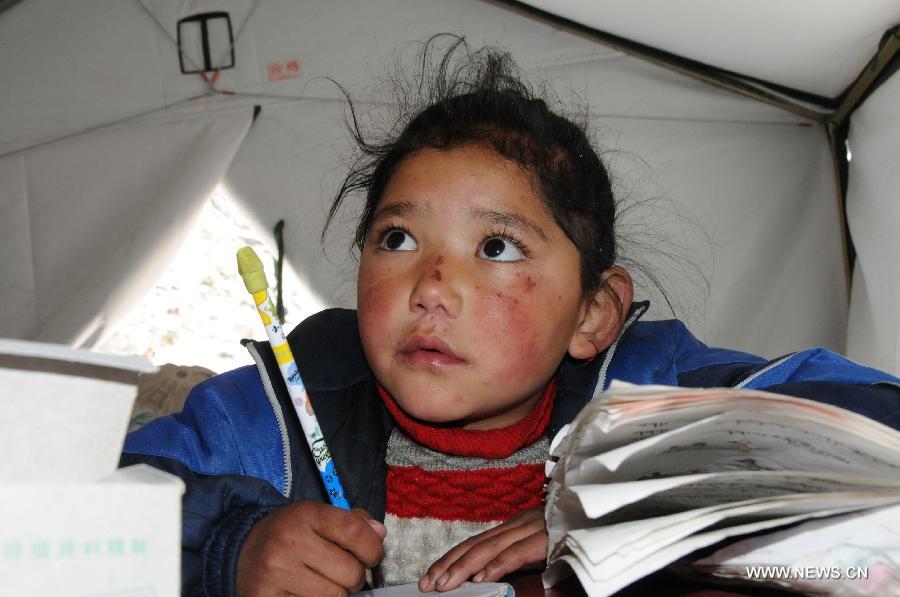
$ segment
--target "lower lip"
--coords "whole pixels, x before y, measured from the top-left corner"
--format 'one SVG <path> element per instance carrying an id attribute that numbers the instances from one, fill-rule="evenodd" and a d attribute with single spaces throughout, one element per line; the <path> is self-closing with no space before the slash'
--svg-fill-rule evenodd
<path id="1" fill-rule="evenodd" d="M 459 359 L 440 352 L 429 351 L 425 350 L 416 350 L 402 353 L 403 358 L 409 363 L 413 365 L 421 365 L 434 367 L 445 366 L 462 365 L 466 362 Z"/>

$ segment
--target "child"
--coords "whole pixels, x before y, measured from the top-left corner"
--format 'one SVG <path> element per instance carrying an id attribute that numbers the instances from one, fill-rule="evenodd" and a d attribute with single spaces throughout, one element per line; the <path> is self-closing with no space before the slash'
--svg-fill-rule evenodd
<path id="1" fill-rule="evenodd" d="M 357 311 L 331 309 L 308 318 L 288 338 L 353 510 L 344 512 L 329 505 L 269 347 L 263 343 L 246 344 L 258 364 L 221 375 L 196 386 L 181 414 L 155 421 L 128 437 L 122 463 L 148 462 L 184 478 L 183 578 L 186 595 L 343 594 L 361 587 L 365 568 L 381 564 L 387 584 L 418 582 L 422 591 L 446 591 L 466 580 L 493 581 L 524 567 L 542 567 L 548 548 L 543 516 L 543 472 L 550 438 L 613 378 L 639 383 L 760 388 L 840 404 L 896 426 L 900 421 L 897 378 L 853 364 L 820 348 L 771 362 L 743 353 L 705 347 L 675 321 L 638 322 L 648 304 L 632 302 L 632 278 L 616 261 L 615 207 L 607 172 L 581 126 L 553 112 L 519 80 L 509 56 L 491 49 L 469 54 L 458 39 L 440 64 L 427 106 L 415 112 L 397 137 L 377 146 L 352 129 L 363 151 L 334 201 L 329 221 L 350 191 L 364 190 L 366 201 L 355 237 L 360 253 Z M 464 53 L 461 69 L 447 66 Z"/>

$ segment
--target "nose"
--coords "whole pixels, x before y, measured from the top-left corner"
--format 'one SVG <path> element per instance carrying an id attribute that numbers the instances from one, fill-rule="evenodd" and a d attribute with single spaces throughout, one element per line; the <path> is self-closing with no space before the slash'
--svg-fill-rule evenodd
<path id="1" fill-rule="evenodd" d="M 417 269 L 415 283 L 410 296 L 409 307 L 415 313 L 440 315 L 452 318 L 457 316 L 461 307 L 460 280 L 462 273 L 458 264 L 454 264 L 453 260 L 442 254 L 437 254 L 423 259 Z"/>

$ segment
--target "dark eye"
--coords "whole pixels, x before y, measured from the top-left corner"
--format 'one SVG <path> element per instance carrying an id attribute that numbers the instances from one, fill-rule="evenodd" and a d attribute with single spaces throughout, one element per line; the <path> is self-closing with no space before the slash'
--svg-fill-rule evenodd
<path id="1" fill-rule="evenodd" d="M 387 231 L 383 236 L 378 248 L 391 251 L 406 251 L 416 249 L 417 245 L 414 239 L 406 231 L 395 228 Z"/>
<path id="2" fill-rule="evenodd" d="M 511 241 L 498 237 L 491 237 L 484 242 L 481 247 L 479 252 L 480 256 L 484 257 L 490 260 L 501 261 L 516 261 L 525 257 L 519 248 L 514 245 Z"/>

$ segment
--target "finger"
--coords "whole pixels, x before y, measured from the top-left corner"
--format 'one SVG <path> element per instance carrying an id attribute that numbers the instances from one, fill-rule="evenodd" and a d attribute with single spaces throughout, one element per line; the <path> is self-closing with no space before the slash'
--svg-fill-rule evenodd
<path id="1" fill-rule="evenodd" d="M 306 563 L 308 567 L 333 583 L 349 591 L 359 590 L 365 583 L 365 567 L 353 554 L 328 540 L 318 536 L 310 543 L 310 553 Z"/>
<path id="2" fill-rule="evenodd" d="M 347 588 L 341 586 L 312 569 L 306 567 L 299 576 L 298 583 L 285 592 L 287 596 L 306 597 L 347 597 L 349 593 Z"/>
<path id="3" fill-rule="evenodd" d="M 511 545 L 532 534 L 534 530 L 525 525 L 505 528 L 501 531 L 482 538 L 471 546 L 454 561 L 449 564 L 444 572 L 438 576 L 431 576 L 434 580 L 434 588 L 439 591 L 446 591 L 457 587 L 463 582 L 484 569 L 486 564 Z"/>
<path id="4" fill-rule="evenodd" d="M 368 514 L 363 515 L 364 511 L 348 511 L 336 508 L 328 508 L 321 517 L 312 523 L 317 534 L 348 551 L 361 562 L 369 567 L 376 565 L 383 556 L 383 548 L 382 539 L 377 532 L 375 526 L 370 523 Z"/>
<path id="5" fill-rule="evenodd" d="M 482 533 L 471 537 L 465 540 L 453 547 L 431 565 L 418 583 L 418 587 L 420 591 L 425 592 L 435 590 L 437 580 L 442 579 L 448 568 L 452 564 L 474 546 L 478 543 L 488 538 L 486 534 L 491 533 L 490 537 L 504 531 L 501 525 Z"/>
<path id="6" fill-rule="evenodd" d="M 477 545 L 496 536 L 514 529 L 527 527 L 536 532 L 544 529 L 544 519 L 543 510 L 538 508 L 520 512 L 502 524 L 472 537 L 462 542 L 450 550 L 430 567 L 419 583 L 419 590 L 424 591 L 430 591 L 436 589 L 438 580 L 446 581 L 444 576 L 451 565 Z M 516 535 L 517 539 L 528 535 L 523 531 L 521 535 Z"/>
<path id="7" fill-rule="evenodd" d="M 374 519 L 366 510 L 359 508 L 355 508 L 350 512 L 360 517 L 368 524 L 372 527 L 379 539 L 383 541 L 386 536 L 387 532 L 386 528 L 384 524 Z"/>
<path id="8" fill-rule="evenodd" d="M 474 582 L 496 582 L 508 574 L 520 569 L 528 567 L 543 568 L 546 561 L 548 545 L 548 535 L 546 531 L 533 534 L 514 543 L 501 552 L 495 557 L 485 564 L 484 569 L 473 577 Z"/>
<path id="9" fill-rule="evenodd" d="M 466 539 L 453 547 L 431 565 L 426 573 L 420 581 L 419 586 L 420 590 L 425 591 L 433 590 L 436 580 L 442 576 L 453 563 L 479 543 L 506 532 L 511 528 L 521 526 L 522 522 L 513 518 L 506 522 Z"/>

